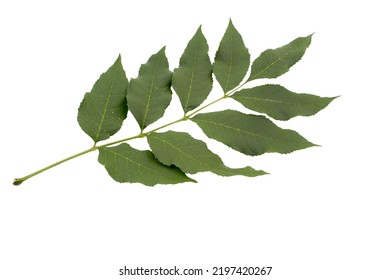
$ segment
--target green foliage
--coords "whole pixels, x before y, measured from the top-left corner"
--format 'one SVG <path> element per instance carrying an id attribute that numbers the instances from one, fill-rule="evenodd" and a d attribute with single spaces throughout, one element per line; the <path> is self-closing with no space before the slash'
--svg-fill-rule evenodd
<path id="1" fill-rule="evenodd" d="M 173 75 L 172 86 L 179 98 L 183 109 L 185 113 L 196 108 L 206 99 L 212 88 L 212 69 L 210 60 L 208 54 L 208 45 L 206 39 L 203 34 L 200 27 L 188 44 L 182 56 L 181 56 L 179 68 L 175 68 Z"/>
<path id="2" fill-rule="evenodd" d="M 282 47 L 275 49 L 269 49 L 260 54 L 260 56 L 254 60 L 251 69 L 251 73 L 249 79 L 249 81 L 262 78 L 276 78 L 289 71 L 290 67 L 300 60 L 309 46 L 311 42 L 312 35 L 305 37 L 301 37 L 294 40 L 288 44 Z"/>
<path id="3" fill-rule="evenodd" d="M 99 148 L 99 154 L 98 161 L 103 165 L 104 165 L 111 177 L 118 182 L 128 182 L 132 183 L 137 182 L 141 182 L 146 185 L 151 186 L 159 183 L 162 184 L 172 184 L 186 182 L 195 182 L 195 181 L 187 177 L 181 170 L 176 167 L 163 165 L 158 161 L 156 159 L 150 151 L 140 151 L 131 147 L 125 143 L 120 144 L 120 145 L 112 147 L 105 147 Z"/>
<path id="4" fill-rule="evenodd" d="M 169 69 L 168 61 L 165 55 L 165 46 L 157 53 L 151 56 L 146 64 L 141 65 L 138 78 L 130 80 L 127 96 L 128 107 L 140 126 L 141 130 L 145 128 L 150 124 L 162 117 L 171 100 L 172 93 L 170 87 L 171 85 L 172 73 Z"/>
<path id="5" fill-rule="evenodd" d="M 225 93 L 234 88 L 239 84 L 247 73 L 250 62 L 250 55 L 248 50 L 245 46 L 241 36 L 234 26 L 230 19 L 228 27 L 222 39 L 216 54 L 213 66 L 213 72 Z"/>
<path id="6" fill-rule="evenodd" d="M 207 148 L 207 146 L 203 141 L 195 139 L 187 133 L 181 132 L 169 131 L 162 133 L 157 133 L 155 132 L 148 135 L 148 142 L 154 154 L 159 161 L 168 166 L 174 165 L 178 167 L 184 172 L 192 174 L 199 172 L 211 171 L 212 172 L 219 175 L 226 176 L 243 175 L 252 177 L 265 174 L 265 172 L 260 170 L 255 170 L 251 167 L 247 167 L 235 169 L 225 166 L 219 156 L 215 154 Z"/>
<path id="7" fill-rule="evenodd" d="M 308 94 L 300 94 L 294 93 L 279 85 L 269 85 L 269 84 L 248 89 L 244 89 L 235 93 L 232 97 L 249 109 L 257 112 L 266 114 L 272 118 L 278 120 L 288 120 L 297 116 L 310 116 L 315 114 L 326 107 L 334 98 L 324 97 Z"/>
<path id="8" fill-rule="evenodd" d="M 78 122 L 83 131 L 91 137 L 96 144 L 96 142 L 107 139 L 112 135 L 119 131 L 123 122 L 127 115 L 126 92 L 128 81 L 122 66 L 120 55 L 113 65 L 104 73 L 100 77 L 96 82 L 90 92 L 86 93 L 80 105 L 78 112 Z"/>
<path id="9" fill-rule="evenodd" d="M 282 153 L 289 153 L 298 150 L 310 147 L 314 145 L 302 137 L 297 132 L 280 128 L 264 116 L 245 114 L 237 111 L 229 110 L 225 111 L 199 114 L 191 118 L 203 131 L 207 136 L 221 142 L 230 147 L 242 153 L 253 156 L 271 152 Z"/>
<path id="10" fill-rule="evenodd" d="M 210 61 L 208 44 L 200 26 L 182 54 L 178 68 L 171 72 L 165 53 L 165 47 L 150 57 L 146 64 L 141 65 L 138 77 L 128 82 L 119 57 L 109 69 L 101 75 L 90 92 L 86 93 L 78 111 L 78 122 L 83 131 L 93 139 L 94 144 L 91 148 L 57 162 L 21 178 L 15 179 L 14 184 L 18 185 L 30 178 L 61 163 L 93 151 L 99 150 L 98 161 L 104 166 L 111 177 L 119 182 L 139 183 L 150 186 L 158 184 L 172 184 L 196 181 L 185 175 L 201 172 L 211 172 L 223 176 L 241 175 L 251 177 L 268 174 L 248 166 L 233 168 L 226 166 L 221 158 L 207 147 L 206 143 L 184 132 L 175 131 L 157 132 L 177 123 L 190 120 L 201 128 L 206 136 L 220 142 L 245 155 L 256 156 L 266 153 L 287 153 L 315 146 L 295 131 L 278 127 L 270 118 L 284 121 L 297 116 L 311 116 L 324 109 L 335 97 L 320 97 L 315 95 L 294 93 L 279 85 L 258 85 L 254 87 L 241 89 L 250 81 L 265 78 L 276 78 L 285 73 L 297 62 L 301 59 L 311 42 L 312 35 L 298 38 L 279 48 L 266 50 L 252 62 L 249 77 L 243 82 L 250 66 L 250 56 L 241 36 L 230 20 L 216 53 L 214 64 Z M 172 88 L 177 95 L 184 113 L 176 120 L 148 131 L 144 131 L 149 125 L 162 118 L 172 98 Z M 139 124 L 141 132 L 132 136 L 102 144 L 97 143 L 106 139 L 118 132 L 129 111 Z M 235 100 L 254 112 L 249 114 L 234 110 L 200 113 L 204 109 L 226 99 Z M 222 96 L 202 106 L 211 91 L 213 85 L 212 74 L 223 89 Z M 125 143 L 138 138 L 146 138 L 151 150 L 140 151 Z"/>

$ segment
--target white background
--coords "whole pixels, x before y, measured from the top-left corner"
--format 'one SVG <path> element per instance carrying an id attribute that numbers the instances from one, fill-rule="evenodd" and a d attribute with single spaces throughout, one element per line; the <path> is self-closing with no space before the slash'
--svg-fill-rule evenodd
<path id="1" fill-rule="evenodd" d="M 120 267 L 189 267 L 210 269 L 214 266 L 274 266 L 268 279 L 390 279 L 389 180 L 389 80 L 390 48 L 388 27 L 390 23 L 386 1 L 140 1 L 15 1 L 0 1 L 0 134 L 0 279 L 127 279 L 118 275 Z M 89 154 L 48 171 L 16 187 L 12 186 L 13 178 L 20 177 L 55 161 L 89 147 L 93 143 L 79 128 L 76 118 L 78 106 L 84 94 L 121 53 L 128 78 L 137 76 L 139 65 L 166 44 L 171 69 L 175 68 L 186 44 L 201 23 L 213 57 L 230 18 L 241 33 L 253 59 L 266 49 L 279 47 L 297 37 L 315 33 L 312 44 L 303 59 L 286 74 L 275 81 L 294 91 L 327 96 L 342 96 L 314 117 L 295 119 L 279 125 L 296 130 L 313 142 L 322 146 L 284 155 L 271 154 L 259 157 L 245 157 L 213 141 L 209 141 L 211 148 L 221 154 L 229 166 L 251 165 L 267 171 L 272 175 L 255 178 L 234 177 L 226 178 L 207 173 L 194 175 L 199 184 L 161 185 L 151 188 L 138 184 L 121 184 L 114 182 L 96 160 L 97 153 Z M 135 121 L 129 118 L 116 139 L 138 133 Z M 172 118 L 181 116 L 176 97 L 171 110 Z M 179 126 L 175 129 L 191 129 L 198 138 L 204 137 L 196 128 Z M 246 279 L 246 277 L 221 277 L 217 279 Z M 215 83 L 214 97 L 221 93 Z M 211 275 L 198 279 L 215 279 Z"/>

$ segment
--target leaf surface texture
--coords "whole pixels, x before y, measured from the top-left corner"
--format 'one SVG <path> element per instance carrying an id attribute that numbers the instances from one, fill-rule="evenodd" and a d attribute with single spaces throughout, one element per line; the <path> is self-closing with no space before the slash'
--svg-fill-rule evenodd
<path id="1" fill-rule="evenodd" d="M 232 98 L 244 105 L 247 108 L 260 113 L 264 113 L 276 120 L 288 120 L 297 116 L 310 116 L 315 114 L 326 107 L 335 98 L 325 97 L 321 97 L 309 94 L 300 94 L 292 92 L 285 88 L 279 85 L 264 85 L 248 89 L 244 89 L 235 93 Z"/>
<path id="2" fill-rule="evenodd" d="M 180 59 L 179 67 L 174 70 L 172 82 L 172 86 L 179 97 L 182 107 L 185 113 L 197 107 L 206 99 L 212 88 L 212 68 L 208 52 L 209 48 L 200 26 L 196 33 L 189 42 L 183 54 Z"/>
<path id="3" fill-rule="evenodd" d="M 298 150 L 310 147 L 314 145 L 294 131 L 280 128 L 264 116 L 245 114 L 237 111 L 229 110 L 224 111 L 200 114 L 196 115 L 192 119 L 203 131 L 207 136 L 220 142 L 242 153 L 249 155 L 259 155 L 270 152 L 283 153 L 289 153 Z"/>
<path id="4" fill-rule="evenodd" d="M 122 68 L 120 55 L 113 65 L 104 73 L 100 77 L 96 82 L 90 92 L 86 93 L 79 107 L 77 120 L 82 130 L 92 138 L 95 143 L 99 141 L 107 139 L 112 135 L 119 131 L 123 122 L 127 115 L 126 94 L 128 83 L 125 72 Z"/>
<path id="5" fill-rule="evenodd" d="M 311 42 L 312 35 L 305 37 L 300 37 L 294 40 L 286 45 L 276 49 L 269 49 L 260 54 L 260 56 L 254 60 L 251 69 L 251 73 L 248 81 L 263 78 L 276 78 L 287 72 L 294 64 L 300 60 L 309 46 Z"/>
<path id="6" fill-rule="evenodd" d="M 141 65 L 138 77 L 130 81 L 127 94 L 128 107 L 142 130 L 150 124 L 162 117 L 171 100 L 172 96 L 171 88 L 172 73 L 169 69 L 168 61 L 165 54 L 165 47 L 150 57 L 147 63 Z"/>
<path id="7" fill-rule="evenodd" d="M 148 142 L 154 154 L 159 161 L 166 165 L 174 165 L 178 167 L 184 172 L 192 174 L 202 172 L 210 171 L 216 174 L 224 176 L 229 176 L 240 175 L 252 177 L 267 174 L 263 171 L 254 169 L 250 167 L 238 168 L 229 168 L 223 163 L 220 157 L 208 149 L 206 144 L 202 141 L 194 138 L 187 133 L 182 132 L 168 131 L 168 132 L 148 134 Z"/>
<path id="8" fill-rule="evenodd" d="M 213 71 L 215 76 L 225 93 L 239 85 L 239 84 L 247 73 L 250 61 L 250 55 L 248 50 L 244 44 L 243 40 L 240 34 L 234 26 L 231 20 L 230 20 L 226 31 L 221 41 L 215 57 L 215 61 L 213 65 Z"/>
<path id="9" fill-rule="evenodd" d="M 158 184 L 173 184 L 187 182 L 195 182 L 191 178 L 187 177 L 181 170 L 174 166 L 167 166 L 160 163 L 150 151 L 142 151 L 132 148 L 129 144 L 123 143 L 113 147 L 105 147 L 99 148 L 99 154 L 98 161 L 103 165 L 114 180 L 119 182 L 140 183 L 148 186 L 152 186 Z"/>

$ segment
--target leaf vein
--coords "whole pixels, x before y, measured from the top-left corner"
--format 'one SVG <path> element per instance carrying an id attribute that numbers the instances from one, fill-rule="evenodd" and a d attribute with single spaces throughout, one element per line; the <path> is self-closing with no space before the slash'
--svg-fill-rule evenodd
<path id="1" fill-rule="evenodd" d="M 146 120 L 150 105 L 151 101 L 151 96 L 153 92 L 155 85 L 156 72 L 157 72 L 158 65 L 160 62 L 161 58 L 159 58 L 159 60 L 157 64 L 155 65 L 152 79 L 152 83 L 151 81 L 148 97 L 148 99 L 146 103 L 146 107 L 144 115 L 142 122 L 141 130 L 142 128 L 142 131 L 145 127 L 145 124 Z"/>
<path id="2" fill-rule="evenodd" d="M 231 41 L 230 48 L 230 62 L 229 66 L 228 75 L 225 86 L 224 91 L 226 94 L 228 88 L 231 76 L 233 60 L 233 32 L 230 32 L 230 43 Z"/>
<path id="3" fill-rule="evenodd" d="M 100 123 L 98 126 L 98 130 L 95 139 L 95 143 L 98 141 L 101 131 L 107 110 L 110 100 L 113 90 L 113 86 L 116 80 L 118 69 L 119 71 L 118 67 L 115 67 L 114 76 L 111 83 L 109 93 L 107 96 L 106 101 L 105 107 L 103 112 L 101 116 L 102 116 Z"/>
<path id="4" fill-rule="evenodd" d="M 242 130 L 242 129 L 231 126 L 218 123 L 212 121 L 200 120 L 201 121 L 217 126 L 222 126 L 222 127 L 237 131 L 240 135 L 242 133 L 257 137 L 262 138 L 269 140 L 275 141 L 282 142 L 290 143 L 292 141 L 285 140 L 285 139 L 269 137 L 251 132 L 246 130 Z M 197 121 L 199 121 L 198 119 Z"/>
<path id="5" fill-rule="evenodd" d="M 208 165 L 208 164 L 203 162 L 197 158 L 186 152 L 179 147 L 178 147 L 167 141 L 161 138 L 154 136 L 154 137 L 162 142 L 163 142 L 164 146 L 166 145 L 170 146 L 179 152 L 180 156 L 180 160 L 182 160 L 182 155 L 184 155 L 197 162 L 198 162 L 199 165 Z"/>
<path id="6" fill-rule="evenodd" d="M 164 173 L 159 172 L 153 169 L 149 168 L 134 160 L 132 160 L 132 159 L 122 155 L 121 154 L 111 150 L 107 150 L 111 153 L 132 163 L 137 166 L 138 166 L 141 176 L 143 176 L 142 173 L 141 168 L 151 172 L 165 177 L 174 179 L 175 178 Z"/>
<path id="7" fill-rule="evenodd" d="M 186 113 L 188 106 L 188 105 L 192 91 L 194 77 L 195 73 L 196 63 L 197 58 L 199 49 L 199 41 L 196 41 L 196 49 L 195 54 L 193 59 L 193 63 L 191 75 L 189 89 L 188 89 L 186 102 L 184 110 Z"/>

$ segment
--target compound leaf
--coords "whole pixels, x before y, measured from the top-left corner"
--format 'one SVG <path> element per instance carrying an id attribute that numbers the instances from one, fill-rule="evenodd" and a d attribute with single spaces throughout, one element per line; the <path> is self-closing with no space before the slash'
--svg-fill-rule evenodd
<path id="1" fill-rule="evenodd" d="M 127 115 L 126 92 L 128 81 L 124 70 L 121 63 L 121 57 L 119 56 L 113 65 L 104 73 L 99 78 L 94 85 L 91 91 L 86 93 L 79 107 L 77 120 L 82 130 L 92 138 L 95 144 L 99 141 L 107 139 L 112 135 L 119 131 L 123 122 Z"/>
<path id="2" fill-rule="evenodd" d="M 264 113 L 276 120 L 288 120 L 297 116 L 310 116 L 315 114 L 326 107 L 330 102 L 337 97 L 328 98 L 330 97 L 321 97 L 309 94 L 300 94 L 292 92 L 285 88 L 279 85 L 271 85 L 269 84 L 248 89 L 244 89 L 235 93 L 231 97 L 242 104 L 249 109 L 260 113 Z"/>
<path id="3" fill-rule="evenodd" d="M 242 38 L 240 34 L 234 26 L 231 20 L 230 20 L 226 31 L 221 41 L 215 57 L 215 61 L 213 65 L 213 71 L 215 76 L 225 93 L 234 88 L 239 84 L 247 73 L 250 61 L 250 55 L 248 50 L 245 46 Z"/>
<path id="4" fill-rule="evenodd" d="M 229 168 L 223 163 L 220 157 L 208 149 L 206 144 L 202 141 L 194 138 L 187 133 L 182 132 L 168 131 L 169 132 L 157 133 L 151 133 L 147 138 L 153 153 L 159 161 L 166 165 L 174 165 L 178 167 L 184 172 L 192 174 L 199 172 L 203 172 L 210 171 L 216 174 L 224 176 L 229 176 L 240 175 L 252 177 L 267 174 L 263 171 L 254 169 L 250 167 L 238 168 Z"/>
<path id="5" fill-rule="evenodd" d="M 165 46 L 159 52 L 151 56 L 146 64 L 141 65 L 138 77 L 130 81 L 127 94 L 128 107 L 134 116 L 142 130 L 150 124 L 162 117 L 172 98 L 171 85 L 172 73 L 169 69 L 168 61 L 165 54 Z"/>
<path id="6" fill-rule="evenodd" d="M 262 78 L 275 78 L 284 74 L 297 62 L 301 59 L 311 42 L 312 35 L 298 38 L 279 48 L 266 50 L 254 60 L 249 75 L 250 55 L 240 34 L 230 20 L 215 56 L 215 61 L 212 66 L 208 55 L 209 47 L 200 26 L 187 45 L 180 59 L 179 67 L 171 73 L 164 47 L 150 57 L 146 63 L 141 65 L 137 78 L 128 81 L 119 56 L 113 65 L 98 78 L 91 91 L 86 93 L 78 109 L 78 122 L 83 131 L 93 139 L 94 145 L 90 148 L 49 165 L 23 177 L 14 179 L 14 185 L 19 185 L 26 180 L 60 164 L 96 150 L 99 151 L 98 161 L 104 166 L 112 178 L 119 182 L 139 183 L 150 186 L 158 184 L 172 184 L 195 181 L 185 174 L 210 171 L 223 176 L 243 175 L 251 177 L 267 174 L 248 166 L 241 168 L 231 168 L 225 165 L 220 157 L 209 150 L 206 144 L 187 133 L 170 131 L 161 133 L 157 131 L 183 121 L 191 120 L 199 126 L 208 137 L 216 140 L 246 155 L 260 155 L 266 153 L 287 153 L 315 146 L 295 131 L 280 128 L 264 115 L 248 114 L 232 110 L 204 113 L 199 112 L 222 100 L 232 98 L 251 110 L 266 115 L 277 120 L 286 120 L 298 116 L 309 116 L 315 114 L 327 106 L 335 97 L 330 98 L 292 92 L 279 85 L 264 85 L 238 91 L 249 81 Z M 177 119 L 145 132 L 145 128 L 162 117 L 172 98 L 171 85 L 176 91 L 185 114 Z M 129 111 L 133 114 L 141 130 L 138 134 L 108 143 L 97 145 L 99 141 L 105 140 L 119 131 Z M 213 86 L 212 72 L 224 91 L 223 96 L 200 107 L 207 98 Z M 137 150 L 123 142 L 146 137 L 152 150 Z M 242 82 L 248 74 L 248 80 Z"/>
<path id="7" fill-rule="evenodd" d="M 287 72 L 294 64 L 300 60 L 309 46 L 311 42 L 312 35 L 305 37 L 300 37 L 294 40 L 286 45 L 276 49 L 269 49 L 260 54 L 260 56 L 254 60 L 251 69 L 251 73 L 248 81 L 263 78 L 274 78 L 278 77 Z"/>
<path id="8" fill-rule="evenodd" d="M 174 166 L 166 166 L 159 162 L 150 151 L 142 151 L 134 149 L 128 144 L 123 143 L 113 147 L 103 147 L 99 148 L 99 154 L 98 161 L 103 165 L 114 180 L 120 182 L 141 183 L 145 185 L 152 186 L 158 184 L 173 184 L 187 182 L 196 182 L 185 175 L 181 170 Z"/>
<path id="9" fill-rule="evenodd" d="M 259 155 L 270 152 L 283 153 L 289 153 L 298 150 L 310 147 L 314 145 L 294 131 L 280 128 L 264 116 L 246 114 L 236 111 L 228 110 L 218 112 L 199 114 L 191 118 L 203 131 L 207 136 L 221 142 L 230 147 L 242 153 L 249 155 Z"/>
<path id="10" fill-rule="evenodd" d="M 210 60 L 208 54 L 209 47 L 200 27 L 199 28 L 193 37 L 189 42 L 183 54 L 180 59 L 179 67 L 174 70 L 172 81 L 172 86 L 179 97 L 182 107 L 185 113 L 197 107 L 206 99 L 212 88 L 212 69 Z"/>

